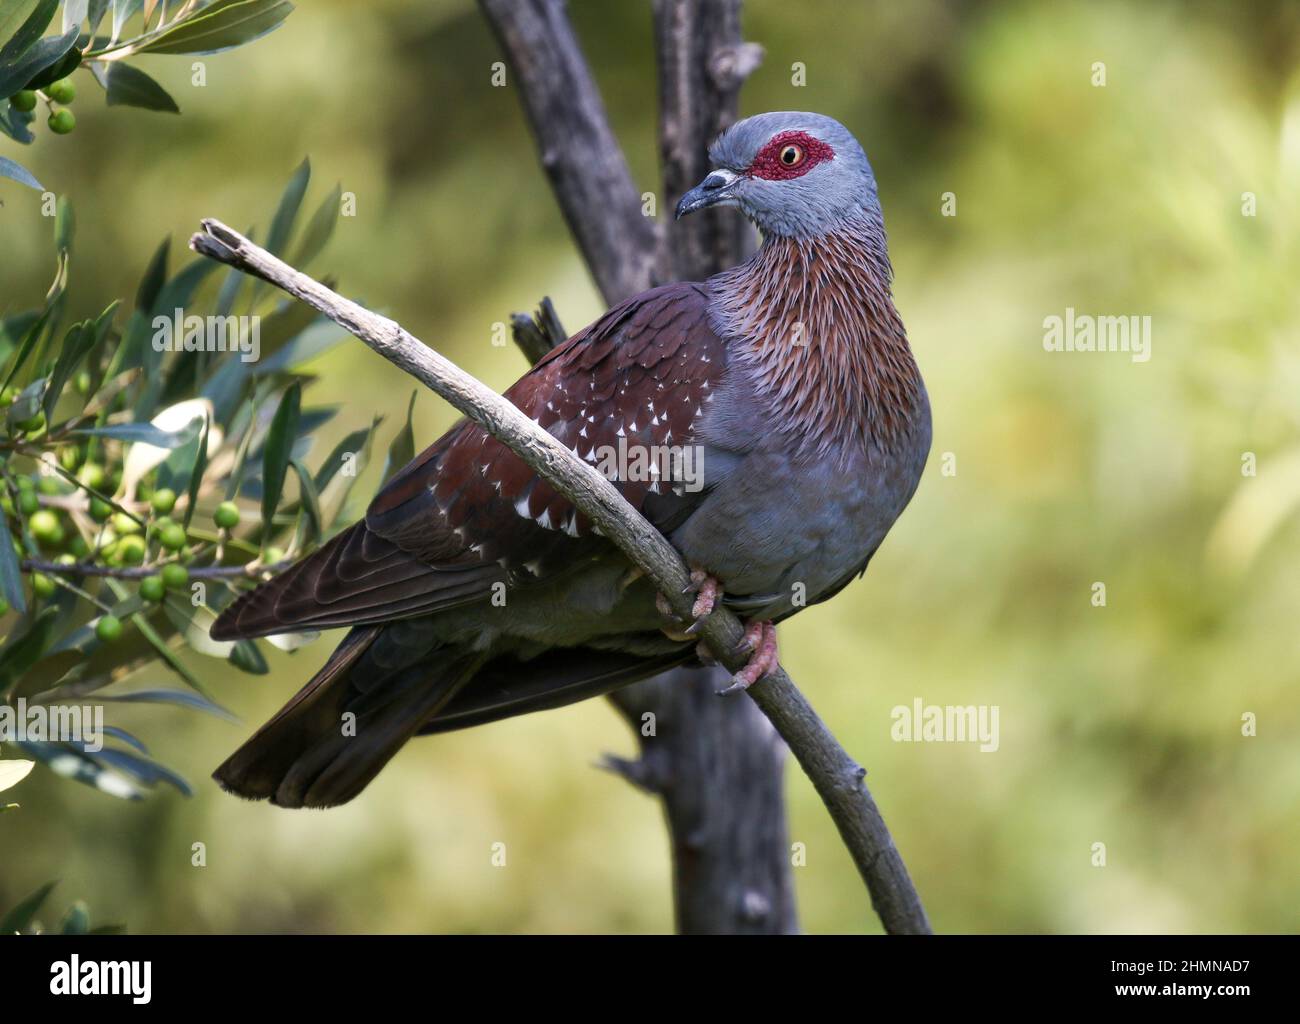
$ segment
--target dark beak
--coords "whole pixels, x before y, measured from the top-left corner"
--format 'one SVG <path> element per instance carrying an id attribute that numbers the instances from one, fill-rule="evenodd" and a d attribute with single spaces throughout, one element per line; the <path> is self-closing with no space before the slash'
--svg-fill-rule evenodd
<path id="1" fill-rule="evenodd" d="M 697 186 L 684 194 L 677 205 L 675 215 L 678 219 L 687 214 L 716 204 L 728 198 L 733 194 L 736 184 L 740 179 L 735 173 L 725 170 L 714 170 Z"/>

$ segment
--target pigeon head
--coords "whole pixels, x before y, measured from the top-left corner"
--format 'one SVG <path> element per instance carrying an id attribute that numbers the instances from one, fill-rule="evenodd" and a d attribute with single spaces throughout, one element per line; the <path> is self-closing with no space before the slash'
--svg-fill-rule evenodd
<path id="1" fill-rule="evenodd" d="M 736 206 L 766 234 L 804 239 L 829 234 L 846 222 L 879 211 L 876 182 L 866 155 L 852 134 L 833 118 L 807 112 L 771 112 L 744 119 L 723 132 L 710 148 L 711 171 L 701 183 L 682 196 L 676 210 L 677 217 L 711 206 Z"/>

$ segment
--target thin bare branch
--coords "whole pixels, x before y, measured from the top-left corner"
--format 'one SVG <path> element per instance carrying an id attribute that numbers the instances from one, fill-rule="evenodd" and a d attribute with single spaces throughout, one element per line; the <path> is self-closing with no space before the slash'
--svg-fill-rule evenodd
<path id="1" fill-rule="evenodd" d="M 59 562 L 27 558 L 22 560 L 21 567 L 24 572 L 33 572 L 55 576 L 83 576 L 135 580 L 158 574 L 162 567 L 158 565 L 150 566 L 120 567 L 109 566 L 98 563 Z M 288 567 L 292 562 L 285 561 L 269 566 L 251 562 L 245 565 L 226 565 L 192 566 L 187 569 L 189 576 L 195 579 L 259 579 Z"/>
<path id="2" fill-rule="evenodd" d="M 660 533 L 625 501 L 611 482 L 502 397 L 412 336 L 396 322 L 352 302 L 287 264 L 222 223 L 208 218 L 190 241 L 191 248 L 205 256 L 263 279 L 325 314 L 398 367 L 411 374 L 512 449 L 514 453 L 583 512 L 662 592 L 679 618 L 690 618 L 689 574 L 678 553 Z M 865 773 L 844 751 L 781 667 L 747 690 L 789 746 L 827 806 L 870 891 L 873 905 L 890 933 L 924 933 L 930 930 L 921 902 L 881 816 L 863 781 Z M 721 606 L 703 622 L 699 634 L 730 671 L 740 670 L 747 658 L 741 622 Z"/>

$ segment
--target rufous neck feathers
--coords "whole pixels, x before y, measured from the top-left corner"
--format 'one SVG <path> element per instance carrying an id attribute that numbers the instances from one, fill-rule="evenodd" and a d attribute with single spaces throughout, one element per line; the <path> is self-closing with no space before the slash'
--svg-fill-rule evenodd
<path id="1" fill-rule="evenodd" d="M 910 428 L 922 391 L 921 379 L 890 293 L 891 270 L 880 218 L 866 215 L 835 232 L 806 240 L 769 235 L 750 260 L 711 279 L 714 326 L 732 340 L 732 358 L 753 372 L 761 398 L 768 402 L 771 427 L 792 435 L 800 450 L 822 456 L 836 449 L 847 452 L 854 443 L 888 447 Z"/>

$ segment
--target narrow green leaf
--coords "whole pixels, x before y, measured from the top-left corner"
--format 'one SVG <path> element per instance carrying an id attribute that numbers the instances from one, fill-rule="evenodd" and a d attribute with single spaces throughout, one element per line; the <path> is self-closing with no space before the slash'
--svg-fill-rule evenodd
<path id="1" fill-rule="evenodd" d="M 30 172 L 12 160 L 5 157 L 0 157 L 0 175 L 9 178 L 34 189 L 42 190 L 41 184 Z"/>
<path id="2" fill-rule="evenodd" d="M 224 500 L 231 501 L 238 495 L 254 432 L 257 421 L 257 404 L 251 398 L 247 404 L 248 412 L 247 424 L 236 451 L 235 461 L 230 473 Z"/>
<path id="3" fill-rule="evenodd" d="M 356 464 L 359 460 L 359 455 L 375 427 L 371 427 L 358 430 L 351 433 L 338 443 L 328 457 L 323 461 L 314 479 L 314 484 L 318 493 L 322 492 L 344 467 L 346 459 L 351 455 L 352 459 L 349 476 L 355 476 L 355 472 L 359 469 Z"/>
<path id="4" fill-rule="evenodd" d="M 62 349 L 51 376 L 45 399 L 46 420 L 52 423 L 54 409 L 66 385 L 84 359 L 104 337 L 117 306 L 115 301 L 96 321 L 86 321 L 69 329 L 65 337 Z"/>
<path id="5" fill-rule="evenodd" d="M 75 217 L 73 208 L 66 196 L 60 196 L 56 202 L 55 235 L 56 248 L 62 253 L 70 252 L 75 232 Z"/>
<path id="6" fill-rule="evenodd" d="M 50 770 L 63 777 L 71 779 L 119 799 L 138 800 L 143 798 L 143 793 L 130 778 L 104 766 L 70 744 L 25 742 L 17 745 L 23 750 L 45 763 Z"/>
<path id="7" fill-rule="evenodd" d="M 270 530 L 273 516 L 279 504 L 286 473 L 292 454 L 293 445 L 298 433 L 298 421 L 300 413 L 301 385 L 296 380 L 285 392 L 270 425 L 263 453 L 262 496 L 262 517 L 264 529 Z"/>
<path id="8" fill-rule="evenodd" d="M 383 473 L 383 482 L 387 483 L 400 469 L 413 460 L 415 452 L 412 416 L 417 393 L 413 391 L 409 401 L 405 424 L 391 443 Z"/>
<path id="9" fill-rule="evenodd" d="M 51 881 L 42 886 L 11 909 L 0 921 L 0 935 L 11 935 L 22 932 L 29 926 L 48 896 L 59 882 Z"/>
<path id="10" fill-rule="evenodd" d="M 69 55 L 77 40 L 79 31 L 75 26 L 62 35 L 44 38 L 32 45 L 15 58 L 9 60 L 0 55 L 0 96 L 8 97 L 28 86 L 35 88 L 43 86 L 42 75 L 53 68 L 62 69 L 64 58 Z"/>
<path id="11" fill-rule="evenodd" d="M 110 748 L 105 748 L 97 752 L 87 754 L 98 763 L 116 769 L 134 778 L 150 788 L 160 782 L 165 782 L 171 785 L 185 796 L 192 796 L 193 790 L 183 777 L 151 759 L 127 751 Z"/>
<path id="12" fill-rule="evenodd" d="M 287 242 L 302 202 L 310 177 L 310 159 L 304 159 L 292 176 L 282 195 L 270 227 L 266 247 L 272 254 L 279 255 Z"/>
<path id="13" fill-rule="evenodd" d="M 286 0 L 217 0 L 209 6 L 153 35 L 142 45 L 130 47 L 136 52 L 184 54 L 188 53 L 209 54 L 248 43 L 276 29 L 293 10 L 293 5 Z"/>
<path id="14" fill-rule="evenodd" d="M 170 236 L 163 239 L 153 255 L 137 290 L 135 307 L 143 313 L 149 313 L 153 308 L 167 276 L 167 268 L 170 240 Z"/>
<path id="15" fill-rule="evenodd" d="M 62 21 L 62 27 L 64 31 L 74 27 L 78 27 L 87 16 L 89 4 L 89 0 L 65 0 Z"/>
<path id="16" fill-rule="evenodd" d="M 57 9 L 59 0 L 39 0 L 35 3 L 17 3 L 7 4 L 0 11 L 0 39 L 8 39 L 0 48 L 0 69 L 12 65 L 39 39 L 52 20 Z M 24 11 L 30 11 L 20 23 L 19 19 L 24 17 Z"/>
<path id="17" fill-rule="evenodd" d="M 0 591 L 13 609 L 20 613 L 26 613 L 27 607 L 21 577 L 21 571 L 17 555 L 7 536 L 7 531 L 0 531 Z M 4 688 L 0 686 L 0 693 Z"/>
<path id="18" fill-rule="evenodd" d="M 62 57 L 55 60 L 36 73 L 27 84 L 26 88 L 34 90 L 42 89 L 56 81 L 68 77 L 81 65 L 81 52 L 76 48 L 74 39 L 74 45 L 66 50 Z M 70 32 L 77 31 L 73 28 Z"/>
<path id="19" fill-rule="evenodd" d="M 207 467 L 207 456 L 208 442 L 211 425 L 211 420 L 205 416 L 199 437 L 195 461 L 190 476 L 187 491 L 187 506 L 182 520 L 184 526 L 187 530 L 196 510 L 198 496 L 203 477 Z"/>
<path id="20" fill-rule="evenodd" d="M 34 112 L 22 112 L 8 104 L 0 104 L 0 132 L 8 136 L 21 144 L 31 144 L 35 137 L 29 126 L 34 120 Z"/>
<path id="21" fill-rule="evenodd" d="M 337 184 L 319 205 L 303 232 L 293 264 L 298 267 L 305 267 L 321 252 L 331 237 L 338 218 L 342 191 L 341 185 Z"/>
<path id="22" fill-rule="evenodd" d="M 40 339 L 50 318 L 51 312 L 50 307 L 46 308 L 28 330 L 20 346 L 17 354 L 11 363 L 0 390 L 7 388 L 24 365 Z"/>
<path id="23" fill-rule="evenodd" d="M 121 728 L 107 725 L 103 725 L 100 730 L 105 734 L 121 740 L 147 756 L 149 752 L 147 746 L 140 740 L 132 734 Z"/>
<path id="24" fill-rule="evenodd" d="M 179 113 L 179 107 L 169 93 L 149 75 L 138 69 L 119 61 L 111 64 L 106 73 L 107 106 L 123 105 L 157 111 Z"/>
<path id="25" fill-rule="evenodd" d="M 140 11 L 143 5 L 143 0 L 113 0 L 112 39 L 116 40 L 120 39 L 123 27 L 130 18 Z"/>
<path id="26" fill-rule="evenodd" d="M 60 614 L 56 607 L 48 606 L 41 610 L 25 631 L 16 636 L 11 635 L 0 651 L 0 695 L 6 694 L 11 686 L 46 653 L 52 642 Z"/>
<path id="27" fill-rule="evenodd" d="M 228 659 L 232 665 L 244 672 L 256 675 L 264 675 L 269 673 L 269 665 L 256 644 L 249 640 L 241 640 L 232 647 Z"/>
<path id="28" fill-rule="evenodd" d="M 302 511 L 305 518 L 305 540 L 310 545 L 314 545 L 322 535 L 323 527 L 319 496 L 311 474 L 299 459 L 292 459 L 291 464 L 299 479 Z"/>
<path id="29" fill-rule="evenodd" d="M 90 0 L 87 12 L 88 31 L 93 35 L 97 30 L 111 4 L 111 0 Z"/>
<path id="30" fill-rule="evenodd" d="M 165 431 L 147 422 L 134 422 L 75 429 L 72 434 L 105 437 L 125 442 L 140 442 L 167 449 L 175 449 L 193 441 L 199 427 L 197 419 L 180 431 L 173 432 Z"/>
<path id="31" fill-rule="evenodd" d="M 99 695 L 95 700 L 111 702 L 172 704 L 187 707 L 205 712 L 232 722 L 238 721 L 238 717 L 214 702 L 200 695 L 180 690 L 152 689 L 113 695 Z"/>

